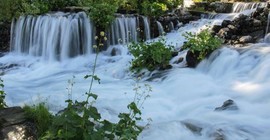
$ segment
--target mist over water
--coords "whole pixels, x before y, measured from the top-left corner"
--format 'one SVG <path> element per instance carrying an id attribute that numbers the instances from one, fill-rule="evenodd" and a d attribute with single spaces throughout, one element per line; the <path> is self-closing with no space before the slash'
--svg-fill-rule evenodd
<path id="1" fill-rule="evenodd" d="M 242 140 L 251 139 L 268 140 L 270 135 L 270 97 L 269 93 L 270 89 L 270 44 L 264 43 L 258 43 L 256 44 L 251 44 L 244 48 L 238 49 L 231 46 L 224 46 L 220 49 L 215 51 L 208 59 L 202 61 L 195 69 L 187 68 L 183 68 L 185 62 L 178 64 L 173 64 L 173 68 L 162 73 L 161 76 L 157 76 L 150 81 L 148 76 L 142 77 L 141 84 L 145 83 L 150 84 L 153 89 L 149 97 L 145 102 L 142 109 L 142 113 L 143 121 L 139 123 L 144 126 L 148 123 L 147 119 L 151 118 L 150 126 L 145 129 L 138 139 L 150 140 L 179 139 L 189 140 L 193 139 L 204 140 L 214 139 L 219 134 L 230 140 Z M 3 78 L 7 94 L 6 101 L 9 106 L 29 104 L 34 104 L 43 101 L 48 103 L 52 112 L 56 112 L 66 107 L 65 100 L 69 98 L 76 100 L 81 100 L 85 99 L 85 92 L 88 91 L 90 81 L 83 78 L 86 74 L 91 73 L 93 65 L 95 54 L 89 53 L 71 58 L 66 58 L 59 61 L 50 61 L 41 56 L 28 55 L 21 53 L 11 52 L 0 58 L 0 64 L 6 65 L 13 64 L 18 64 L 15 67 L 5 70 Z M 129 70 L 130 62 L 133 58 L 128 52 L 127 45 L 111 45 L 107 51 L 101 52 L 98 57 L 97 68 L 97 75 L 101 80 L 101 84 L 94 83 L 93 88 L 93 92 L 99 96 L 95 104 L 101 113 L 103 118 L 116 122 L 118 113 L 127 111 L 126 105 L 133 100 L 134 96 L 133 88 L 136 81 Z M 182 27 L 176 32 L 168 33 L 165 37 L 168 44 L 174 45 L 176 49 L 180 49 L 185 40 L 182 34 L 186 32 L 197 32 L 209 25 L 220 23 L 221 18 L 216 19 L 203 19 L 186 25 Z M 214 111 L 216 107 L 220 107 L 227 99 L 233 99 L 240 110 Z M 193 132 L 186 127 L 183 123 L 191 123 L 202 130 L 198 132 Z M 75 83 L 72 89 L 72 94 L 68 94 L 69 85 L 67 80 L 73 80 Z M 111 49 L 115 47 L 118 52 L 116 56 L 110 56 Z M 181 52 L 177 57 L 184 57 L 185 52 Z"/>

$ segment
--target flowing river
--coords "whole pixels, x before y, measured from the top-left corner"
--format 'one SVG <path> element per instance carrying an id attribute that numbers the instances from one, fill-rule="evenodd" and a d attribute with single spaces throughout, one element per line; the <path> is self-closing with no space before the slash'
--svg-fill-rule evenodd
<path id="1" fill-rule="evenodd" d="M 264 43 L 251 44 L 243 48 L 236 48 L 232 46 L 223 46 L 212 54 L 208 59 L 204 60 L 194 69 L 185 67 L 185 61 L 178 64 L 173 64 L 174 61 L 180 57 L 184 57 L 186 52 L 181 52 L 174 58 L 170 61 L 174 68 L 161 72 L 155 72 L 146 76 L 142 76 L 141 79 L 136 79 L 129 70 L 130 62 L 133 58 L 129 53 L 126 44 L 111 43 L 117 45 L 111 45 L 107 50 L 100 53 L 97 62 L 96 73 L 101 80 L 101 84 L 95 83 L 92 91 L 98 95 L 98 99 L 94 104 L 100 112 L 103 118 L 117 123 L 118 118 L 117 115 L 121 112 L 127 112 L 127 104 L 133 101 L 135 93 L 133 89 L 136 84 L 149 84 L 153 91 L 149 93 L 150 97 L 146 99 L 141 110 L 143 121 L 138 123 L 143 126 L 147 124 L 150 118 L 150 125 L 146 127 L 139 137 L 139 139 L 146 140 L 174 140 L 178 139 L 185 140 L 207 140 L 222 137 L 231 140 L 268 140 L 270 135 L 270 65 L 270 44 Z M 95 56 L 96 55 L 85 46 L 89 45 L 89 41 L 83 39 L 83 55 L 77 52 L 64 48 L 39 50 L 41 45 L 44 47 L 48 44 L 54 47 L 57 42 L 54 42 L 62 39 L 55 39 L 51 36 L 50 42 L 44 42 L 49 35 L 44 35 L 45 29 L 36 30 L 36 32 L 44 31 L 43 35 L 34 34 L 34 26 L 32 32 L 34 36 L 41 39 L 37 41 L 44 43 L 37 45 L 30 41 L 28 43 L 24 41 L 20 42 L 15 38 L 17 44 L 10 53 L 5 54 L 0 60 L 0 64 L 3 66 L 13 65 L 13 67 L 4 70 L 1 77 L 4 81 L 6 94 L 7 92 L 6 101 L 9 106 L 29 104 L 35 104 L 41 102 L 46 102 L 50 110 L 55 113 L 62 109 L 66 106 L 65 100 L 69 99 L 78 100 L 83 100 L 86 98 L 85 93 L 89 89 L 90 80 L 84 80 L 84 76 L 91 73 Z M 193 32 L 197 32 L 204 28 L 208 25 L 219 24 L 223 18 L 218 17 L 214 19 L 201 19 L 186 25 L 173 32 L 169 33 L 165 36 L 167 43 L 174 45 L 176 49 L 179 49 L 185 40 L 182 34 L 188 31 Z M 236 104 L 239 110 L 214 111 L 216 107 L 220 107 L 227 99 L 232 99 Z M 59 27 L 64 30 L 66 26 L 74 26 L 60 23 L 70 19 L 71 17 L 57 21 L 40 17 L 49 24 L 54 25 L 51 31 Z M 117 55 L 111 57 L 110 53 L 114 47 L 117 51 Z M 134 18 L 130 18 L 130 24 L 135 24 Z M 57 34 L 62 34 L 59 32 L 48 32 L 52 35 Z M 77 32 L 83 34 L 90 34 L 90 27 L 88 32 Z M 189 128 L 187 124 L 194 126 L 194 130 Z M 73 43 L 80 39 L 73 37 Z M 27 28 L 24 23 L 20 30 Z M 73 28 L 69 28 L 75 31 L 79 31 L 79 29 Z M 23 38 L 27 37 L 19 35 L 19 39 Z M 63 38 L 62 42 L 68 39 Z M 116 20 L 120 23 L 120 19 Z M 69 85 L 73 82 L 73 86 Z"/>

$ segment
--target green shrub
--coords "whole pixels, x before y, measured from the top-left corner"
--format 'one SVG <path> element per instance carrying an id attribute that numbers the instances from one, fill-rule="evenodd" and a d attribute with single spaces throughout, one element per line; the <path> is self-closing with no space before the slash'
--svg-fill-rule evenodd
<path id="1" fill-rule="evenodd" d="M 29 106 L 27 105 L 22 108 L 25 110 L 26 117 L 30 120 L 31 120 L 36 124 L 37 128 L 38 137 L 41 137 L 48 129 L 52 122 L 53 116 L 48 110 L 48 109 L 45 104 L 46 103 L 39 103 L 39 104 L 31 106 Z"/>
<path id="2" fill-rule="evenodd" d="M 96 27 L 104 29 L 110 25 L 110 24 L 115 18 L 114 13 L 117 11 L 118 7 L 118 2 L 116 1 L 109 1 L 105 2 L 101 0 L 101 1 L 94 2 L 89 5 L 90 10 L 89 15 L 91 20 L 95 23 Z"/>
<path id="3" fill-rule="evenodd" d="M 212 35 L 209 29 L 205 29 L 203 30 L 197 34 L 189 32 L 187 32 L 184 36 L 187 40 L 187 42 L 183 45 L 182 49 L 188 49 L 193 53 L 197 52 L 199 53 L 198 58 L 198 60 L 202 60 L 203 59 L 209 54 L 221 46 L 221 42 L 223 42 L 219 38 Z"/>
<path id="4" fill-rule="evenodd" d="M 143 2 L 142 5 L 142 13 L 147 16 L 151 16 L 156 17 L 160 16 L 165 13 L 165 11 L 169 10 L 167 9 L 167 5 L 163 3 L 159 2 L 151 2 L 147 0 Z"/>
<path id="5" fill-rule="evenodd" d="M 147 70 L 152 71 L 156 69 L 162 69 L 167 67 L 172 56 L 172 48 L 171 46 L 167 47 L 164 42 L 164 40 L 160 40 L 156 42 L 146 43 L 142 42 L 138 43 L 133 43 L 128 46 L 130 52 L 134 57 L 134 58 L 131 63 L 131 67 L 130 68 L 132 71 L 139 72 L 144 68 L 149 69 Z"/>
<path id="6" fill-rule="evenodd" d="M 2 109 L 6 107 L 7 107 L 7 106 L 4 100 L 5 100 L 6 93 L 5 93 L 3 89 L 4 87 L 3 81 L 0 77 L 0 109 Z"/>
<path id="7" fill-rule="evenodd" d="M 0 5 L 0 21 L 11 21 L 13 17 L 17 17 L 20 16 L 20 12 L 19 12 L 21 8 L 20 0 L 1 0 Z"/>

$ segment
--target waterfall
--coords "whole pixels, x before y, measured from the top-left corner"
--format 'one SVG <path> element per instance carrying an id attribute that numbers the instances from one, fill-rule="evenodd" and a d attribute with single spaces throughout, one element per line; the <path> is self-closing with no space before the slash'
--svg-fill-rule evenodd
<path id="1" fill-rule="evenodd" d="M 175 29 L 173 22 L 170 22 L 169 27 L 170 31 L 176 30 Z"/>
<path id="2" fill-rule="evenodd" d="M 49 14 L 38 16 L 22 16 L 18 19 L 13 21 L 12 24 L 11 35 L 12 33 L 11 42 L 11 51 L 17 53 L 35 56 L 41 56 L 43 59 L 52 61 L 59 60 L 59 61 L 74 57 L 79 55 L 90 54 L 92 51 L 91 47 L 93 44 L 94 27 L 92 23 L 84 12 L 76 13 L 60 13 Z M 108 40 L 109 45 L 126 44 L 133 42 L 137 42 L 139 33 L 138 26 L 139 28 L 139 19 L 134 16 L 126 16 L 122 15 L 116 18 L 111 25 L 108 31 Z M 148 19 L 144 17 L 144 24 L 146 40 L 150 40 L 150 28 Z"/>
<path id="3" fill-rule="evenodd" d="M 232 12 L 234 13 L 238 13 L 245 10 L 251 9 L 255 9 L 259 7 L 265 7 L 267 6 L 267 2 L 252 2 L 248 3 L 244 2 L 235 2 L 233 5 Z"/>
<path id="4" fill-rule="evenodd" d="M 150 27 L 149 23 L 148 18 L 143 16 L 144 25 L 145 39 L 147 40 L 151 39 L 150 34 Z"/>
<path id="5" fill-rule="evenodd" d="M 111 45 L 122 44 L 126 44 L 133 41 L 136 42 L 137 42 L 138 38 L 137 40 L 137 18 L 135 17 L 127 17 L 123 16 L 121 17 L 117 17 L 113 23 L 111 25 L 110 34 L 109 32 L 110 43 Z"/>
<path id="6" fill-rule="evenodd" d="M 164 29 L 162 25 L 159 21 L 156 21 L 158 27 L 159 35 L 160 36 L 164 34 Z"/>
<path id="7" fill-rule="evenodd" d="M 60 13 L 50 14 L 39 16 L 22 16 L 16 21 L 13 24 L 12 30 L 11 51 L 18 53 L 22 53 L 35 56 L 42 56 L 44 59 L 53 61 L 58 60 L 62 60 L 79 55 L 83 54 L 87 54 L 91 53 L 92 35 L 92 25 L 87 16 L 83 11 L 79 13 Z"/>
<path id="8" fill-rule="evenodd" d="M 269 35 L 268 32 L 269 28 L 270 16 L 270 12 L 268 15 L 267 24 L 266 28 L 265 33 L 264 41 L 269 43 L 270 41 Z"/>

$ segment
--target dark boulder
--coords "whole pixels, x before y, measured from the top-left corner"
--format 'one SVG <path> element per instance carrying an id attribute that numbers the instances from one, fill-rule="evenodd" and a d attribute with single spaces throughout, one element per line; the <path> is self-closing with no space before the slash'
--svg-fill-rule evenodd
<path id="1" fill-rule="evenodd" d="M 228 20 L 224 20 L 221 25 L 222 27 L 226 27 L 230 24 L 232 24 L 232 21 Z"/>
<path id="2" fill-rule="evenodd" d="M 199 54 L 199 52 L 197 51 L 193 52 L 189 50 L 187 53 L 186 58 L 187 66 L 190 67 L 195 68 L 200 61 L 198 58 Z"/>
<path id="3" fill-rule="evenodd" d="M 219 32 L 219 30 L 223 27 L 219 25 L 215 25 L 212 27 L 212 31 L 216 32 L 215 33 Z"/>

